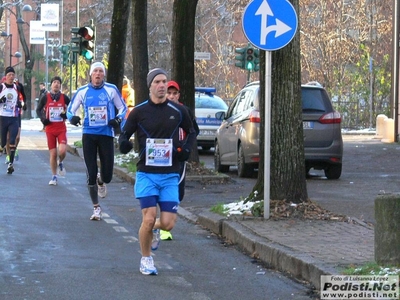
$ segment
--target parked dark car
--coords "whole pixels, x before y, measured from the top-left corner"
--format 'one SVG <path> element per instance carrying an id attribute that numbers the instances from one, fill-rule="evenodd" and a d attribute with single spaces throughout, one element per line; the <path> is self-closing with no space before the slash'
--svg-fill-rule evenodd
<path id="1" fill-rule="evenodd" d="M 246 177 L 251 176 L 255 168 L 258 168 L 259 156 L 259 142 L 260 114 L 259 107 L 260 89 L 259 82 L 254 82 L 247 85 L 237 94 L 226 112 L 217 113 L 216 117 L 222 120 L 221 125 L 217 131 L 215 138 L 215 147 L 214 160 L 216 172 L 228 172 L 230 166 L 237 166 L 239 177 Z M 319 83 L 313 82 L 301 86 L 302 96 L 304 148 L 305 156 L 306 174 L 312 168 L 319 170 L 324 170 L 325 176 L 329 179 L 339 179 L 342 171 L 342 164 L 343 144 L 341 132 L 341 118 L 340 113 L 334 110 L 326 90 Z"/>

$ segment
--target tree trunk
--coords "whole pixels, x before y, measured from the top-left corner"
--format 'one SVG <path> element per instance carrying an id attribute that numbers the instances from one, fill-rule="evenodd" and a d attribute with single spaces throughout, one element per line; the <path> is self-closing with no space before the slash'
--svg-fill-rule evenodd
<path id="1" fill-rule="evenodd" d="M 298 30 L 294 38 L 288 45 L 272 54 L 272 64 L 271 81 L 272 85 L 271 106 L 271 172 L 271 199 L 278 200 L 285 200 L 289 202 L 299 203 L 307 200 L 307 195 L 303 136 L 302 115 L 301 92 L 300 42 L 300 32 Z M 299 11 L 299 0 L 293 0 L 291 1 L 297 12 Z"/>
<path id="2" fill-rule="evenodd" d="M 149 70 L 148 59 L 148 49 L 147 45 L 148 41 L 147 36 L 147 0 L 132 0 L 132 26 L 131 30 L 132 34 L 132 46 L 133 87 L 135 91 L 135 106 L 145 101 L 149 98 L 149 88 L 147 85 L 147 74 Z M 139 148 L 137 134 L 135 132 L 135 143 L 134 148 L 137 152 Z"/>
<path id="3" fill-rule="evenodd" d="M 121 0 L 117 1 L 114 1 L 111 29 L 111 37 L 109 53 L 110 53 L 108 69 L 107 76 L 107 81 L 114 84 L 121 90 L 124 73 L 124 68 L 126 49 L 126 45 L 127 25 L 129 18 L 130 12 L 130 8 L 131 0 Z"/>
<path id="4" fill-rule="evenodd" d="M 175 0 L 173 6 L 173 28 L 171 45 L 172 43 L 172 74 L 171 79 L 177 81 L 181 89 L 180 101 L 190 108 L 193 111 L 195 111 L 195 103 L 194 96 L 195 92 L 194 79 L 195 70 L 194 65 L 194 53 L 195 19 L 198 0 L 189 1 L 183 0 Z M 197 148 L 197 143 L 194 143 L 190 160 L 191 161 L 199 162 L 199 158 Z"/>
<path id="5" fill-rule="evenodd" d="M 301 92 L 300 44 L 300 36 L 298 31 L 294 38 L 288 45 L 281 49 L 272 53 L 271 80 L 271 139 L 270 190 L 270 198 L 274 200 L 285 200 L 289 202 L 299 203 L 307 200 L 307 195 L 303 138 Z M 260 158 L 258 179 L 249 199 L 263 199 L 264 191 L 263 180 L 264 182 L 264 123 L 262 123 L 260 130 Z M 261 71 L 260 78 L 261 98 L 260 109 L 261 119 L 265 120 L 264 106 L 265 98 L 265 55 L 261 50 Z M 299 4 L 298 0 L 291 1 L 297 12 Z"/>
<path id="6" fill-rule="evenodd" d="M 147 0 L 132 0 L 132 38 L 133 60 L 133 84 L 135 92 L 135 103 L 136 105 L 143 102 L 149 98 L 149 88 L 146 80 L 149 69 L 148 63 L 147 32 Z"/>
<path id="7" fill-rule="evenodd" d="M 23 24 L 17 24 L 18 33 L 23 51 L 25 55 L 25 66 L 23 75 L 24 79 L 24 93 L 25 91 L 27 110 L 23 114 L 24 118 L 29 119 L 33 116 L 31 114 L 32 108 L 32 97 L 31 93 L 32 81 L 32 71 L 34 66 L 35 60 L 33 56 L 34 50 L 35 45 L 30 45 L 30 48 L 28 48 L 28 45 L 24 35 Z M 21 8 L 17 4 L 16 9 L 17 17 L 21 17 Z"/>

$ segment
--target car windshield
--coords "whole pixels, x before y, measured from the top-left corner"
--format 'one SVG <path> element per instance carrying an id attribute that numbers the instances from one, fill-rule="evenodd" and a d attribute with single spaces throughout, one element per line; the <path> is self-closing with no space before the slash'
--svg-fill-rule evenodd
<path id="1" fill-rule="evenodd" d="M 320 101 L 323 100 L 325 95 L 324 94 L 321 89 L 306 88 L 302 88 L 302 107 L 303 111 L 307 111 L 309 112 L 313 111 L 318 112 L 316 111 L 322 112 L 326 111 L 325 102 L 326 101 Z"/>
<path id="2" fill-rule="evenodd" d="M 227 105 L 222 99 L 214 97 L 196 97 L 195 102 L 195 108 L 198 109 L 202 108 L 211 109 L 216 109 L 227 110 L 228 106 Z"/>

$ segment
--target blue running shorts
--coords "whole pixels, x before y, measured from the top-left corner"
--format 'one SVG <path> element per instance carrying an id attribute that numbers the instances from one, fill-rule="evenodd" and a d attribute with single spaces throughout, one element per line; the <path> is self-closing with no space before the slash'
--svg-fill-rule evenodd
<path id="1" fill-rule="evenodd" d="M 136 172 L 136 179 L 134 189 L 135 197 L 140 200 L 141 208 L 155 207 L 158 203 L 161 211 L 167 211 L 176 213 L 179 205 L 179 174 L 177 173 L 158 174 L 141 172 Z"/>

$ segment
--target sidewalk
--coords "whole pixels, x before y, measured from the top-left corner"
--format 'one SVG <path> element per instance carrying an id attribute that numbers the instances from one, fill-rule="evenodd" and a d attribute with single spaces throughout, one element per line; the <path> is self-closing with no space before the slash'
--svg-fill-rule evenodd
<path id="1" fill-rule="evenodd" d="M 286 220 L 266 220 L 262 218 L 248 217 L 224 217 L 205 209 L 195 214 L 180 207 L 178 213 L 182 217 L 192 222 L 197 223 L 236 245 L 253 257 L 260 259 L 269 267 L 288 274 L 299 280 L 303 280 L 311 283 L 318 291 L 320 287 L 320 275 L 340 275 L 342 270 L 352 264 L 361 265 L 368 262 L 374 261 L 374 228 L 356 220 L 349 222 L 292 219 Z M 122 168 L 114 167 L 115 175 L 133 184 L 135 179 Z M 68 152 L 83 157 L 80 148 L 69 147 Z M 187 180 L 203 180 L 202 176 L 187 177 Z M 233 203 L 239 199 L 232 199 Z M 197 197 L 202 197 L 200 192 Z M 218 183 L 222 179 L 218 177 Z"/>
<path id="2" fill-rule="evenodd" d="M 292 219 L 278 221 L 247 217 L 224 218 L 209 212 L 202 212 L 197 219 L 198 223 L 218 234 L 237 245 L 248 253 L 264 262 L 270 267 L 289 274 L 300 280 L 304 280 L 313 284 L 318 291 L 320 287 L 320 275 L 341 274 L 341 270 L 353 264 L 363 264 L 374 260 L 374 229 L 363 224 L 334 221 L 304 220 Z"/>

